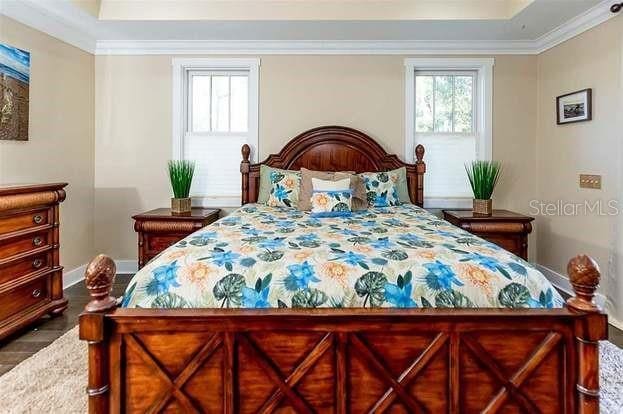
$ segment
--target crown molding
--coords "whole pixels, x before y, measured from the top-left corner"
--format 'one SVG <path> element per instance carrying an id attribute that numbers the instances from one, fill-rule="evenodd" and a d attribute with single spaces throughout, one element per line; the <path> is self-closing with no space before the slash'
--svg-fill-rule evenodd
<path id="1" fill-rule="evenodd" d="M 316 41 L 223 41 L 180 40 L 166 41 L 109 41 L 103 40 L 97 42 L 95 54 L 100 55 L 188 55 L 207 54 L 212 55 L 235 54 L 239 55 L 276 54 L 325 55 L 347 54 L 352 55 L 394 55 L 417 54 L 430 55 L 463 54 L 475 55 L 490 54 L 532 54 L 533 50 L 530 41 L 388 41 L 346 41 L 338 40 Z"/>
<path id="2" fill-rule="evenodd" d="M 178 40 L 102 40 L 104 31 L 103 22 L 75 7 L 67 0 L 0 0 L 0 13 L 90 53 L 100 55 L 249 55 L 272 54 L 327 55 L 347 54 L 352 55 L 493 55 L 501 54 L 526 55 L 539 54 L 615 16 L 609 9 L 611 0 L 604 0 L 589 10 L 535 40 L 498 41 L 500 40 L 482 41 L 459 40 L 455 41 L 373 41 L 318 40 L 312 41 L 282 41 Z"/>
<path id="3" fill-rule="evenodd" d="M 0 0 L 0 13 L 23 24 L 45 33 L 62 41 L 92 54 L 96 52 L 96 38 L 90 28 L 94 27 L 93 23 L 98 21 L 93 17 L 76 8 L 66 1 L 58 0 L 37 1 L 33 0 Z"/>
<path id="4" fill-rule="evenodd" d="M 534 48 L 535 54 L 540 54 L 600 24 L 618 15 L 614 13 L 610 12 L 611 0 L 602 0 L 602 1 L 584 13 L 577 16 L 566 22 L 558 27 L 543 35 L 534 41 Z"/>

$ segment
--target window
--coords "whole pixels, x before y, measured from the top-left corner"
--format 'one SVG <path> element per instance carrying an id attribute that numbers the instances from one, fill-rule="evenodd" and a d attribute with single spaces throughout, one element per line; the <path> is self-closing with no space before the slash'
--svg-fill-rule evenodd
<path id="1" fill-rule="evenodd" d="M 416 133 L 447 134 L 473 134 L 473 86 L 476 73 L 472 72 L 453 73 L 449 72 L 431 72 L 415 71 L 415 125 Z"/>
<path id="2" fill-rule="evenodd" d="M 427 167 L 424 183 L 425 206 L 435 208 L 470 207 L 472 195 L 464 168 L 465 163 L 475 159 L 491 159 L 491 105 L 492 59 L 434 59 L 409 59 L 405 60 L 406 72 L 406 132 L 405 159 L 411 162 L 414 158 L 414 147 L 420 143 L 426 148 L 425 159 Z"/>
<path id="3" fill-rule="evenodd" d="M 241 179 L 239 167 L 241 159 L 240 149 L 244 143 L 251 145 L 253 155 L 257 154 L 258 104 L 258 82 L 259 60 L 255 59 L 174 59 L 173 136 L 173 158 L 178 159 L 188 159 L 197 162 L 191 192 L 194 205 L 228 207 L 240 205 Z"/>

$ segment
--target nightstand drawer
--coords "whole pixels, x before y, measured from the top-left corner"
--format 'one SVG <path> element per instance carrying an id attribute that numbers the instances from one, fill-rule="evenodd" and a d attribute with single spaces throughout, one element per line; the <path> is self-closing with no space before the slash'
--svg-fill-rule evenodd
<path id="1" fill-rule="evenodd" d="M 4 259 L 13 256 L 28 252 L 37 249 L 44 248 L 49 245 L 51 232 L 47 230 L 39 232 L 9 239 L 0 242 L 0 259 Z"/>
<path id="2" fill-rule="evenodd" d="M 492 216 L 484 216 L 475 214 L 470 210 L 443 210 L 444 219 L 452 224 L 493 243 L 510 252 L 526 260 L 528 259 L 528 235 L 532 229 L 531 223 L 534 218 L 505 210 L 493 210 Z"/>
<path id="3" fill-rule="evenodd" d="M 8 292 L 0 294 L 0 320 L 7 318 L 48 299 L 48 277 L 47 276 L 16 288 Z"/>
<path id="4" fill-rule="evenodd" d="M 181 215 L 173 214 L 170 209 L 162 208 L 136 215 L 132 217 L 135 221 L 134 228 L 138 235 L 138 269 L 142 268 L 146 263 L 167 248 L 175 244 L 189 235 L 218 220 L 221 211 L 217 209 L 197 208 L 193 208 L 190 213 Z"/>
<path id="5" fill-rule="evenodd" d="M 178 242 L 188 235 L 172 235 L 150 234 L 144 234 L 144 240 L 146 253 L 155 255 L 162 251 L 168 247 Z"/>
<path id="6" fill-rule="evenodd" d="M 43 210 L 39 210 L 26 212 L 22 212 L 5 216 L 0 218 L 0 235 L 48 224 L 49 210 L 45 209 Z"/>
<path id="7" fill-rule="evenodd" d="M 523 238 L 519 236 L 515 237 L 509 236 L 490 235 L 486 234 L 482 234 L 474 233 L 477 235 L 497 245 L 502 248 L 515 254 L 519 256 L 521 255 L 522 241 Z"/>

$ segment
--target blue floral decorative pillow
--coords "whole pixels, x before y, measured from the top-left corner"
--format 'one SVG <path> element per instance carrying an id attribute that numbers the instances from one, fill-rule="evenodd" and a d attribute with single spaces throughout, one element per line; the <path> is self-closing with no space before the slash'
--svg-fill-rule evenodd
<path id="1" fill-rule="evenodd" d="M 398 174 L 394 171 L 388 172 L 379 172 L 365 173 L 361 174 L 364 180 L 366 188 L 368 204 L 373 207 L 380 207 L 397 206 L 401 204 L 401 203 L 396 184 L 399 180 Z"/>
<path id="2" fill-rule="evenodd" d="M 300 172 L 292 172 L 284 170 L 272 170 L 270 173 L 270 181 L 271 187 L 269 196 L 266 205 L 273 207 L 297 207 L 298 203 L 300 188 L 300 183 L 301 177 Z"/>
<path id="3" fill-rule="evenodd" d="M 311 211 L 310 215 L 313 217 L 335 217 L 350 216 L 352 213 L 352 191 L 350 188 L 350 178 L 342 180 L 334 181 L 328 181 L 312 178 L 313 190 L 311 200 Z"/>

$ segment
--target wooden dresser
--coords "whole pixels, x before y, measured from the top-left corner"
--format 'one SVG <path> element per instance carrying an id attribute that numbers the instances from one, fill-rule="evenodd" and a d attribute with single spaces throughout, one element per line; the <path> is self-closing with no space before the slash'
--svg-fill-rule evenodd
<path id="1" fill-rule="evenodd" d="M 535 218 L 505 210 L 493 210 L 493 214 L 489 216 L 476 215 L 470 210 L 443 210 L 444 219 L 448 221 L 456 226 L 496 244 L 522 258 L 528 261 L 528 236 L 532 229 L 531 223 Z"/>
<path id="2" fill-rule="evenodd" d="M 194 232 L 218 220 L 220 213 L 220 209 L 193 208 L 189 214 L 174 215 L 169 208 L 160 208 L 139 214 L 132 217 L 135 221 L 134 227 L 138 235 L 138 268 L 141 268 L 154 257 L 168 247 L 179 241 Z"/>
<path id="3" fill-rule="evenodd" d="M 0 340 L 47 314 L 59 315 L 67 308 L 67 301 L 63 296 L 62 268 L 59 264 L 59 203 L 65 199 L 64 183 L 35 185 L 0 186 Z"/>

